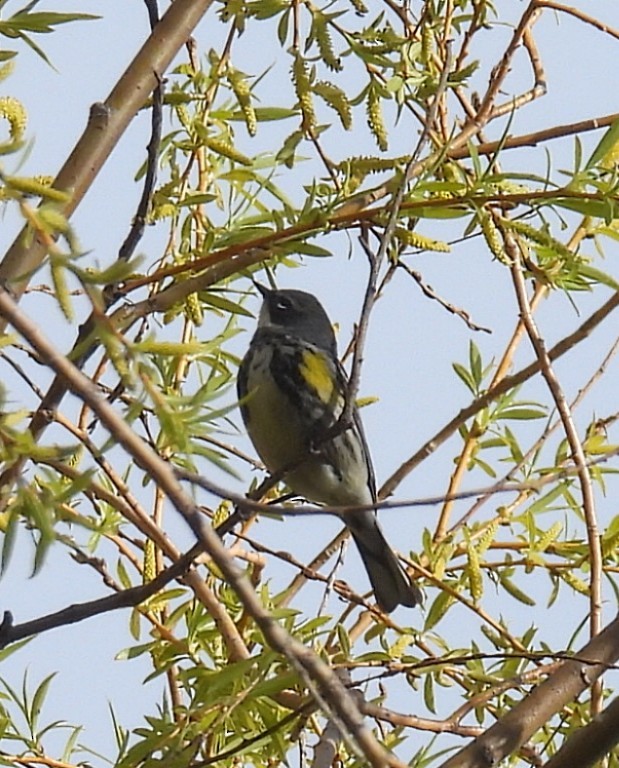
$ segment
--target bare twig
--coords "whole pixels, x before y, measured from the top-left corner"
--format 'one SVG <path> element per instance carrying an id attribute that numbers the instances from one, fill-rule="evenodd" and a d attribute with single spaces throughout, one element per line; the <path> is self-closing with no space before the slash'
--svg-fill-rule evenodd
<path id="1" fill-rule="evenodd" d="M 536 492 L 550 484 L 577 474 L 578 466 L 566 466 L 558 468 L 553 472 L 548 472 L 536 479 L 525 482 L 497 482 L 489 485 L 458 492 L 451 495 L 440 494 L 419 498 L 391 500 L 383 499 L 370 504 L 345 506 L 322 506 L 310 505 L 280 506 L 274 502 L 266 504 L 232 492 L 228 489 L 200 475 L 177 468 L 173 468 L 178 477 L 195 484 L 222 499 L 226 499 L 253 512 L 275 514 L 287 517 L 306 517 L 320 515 L 328 515 L 341 516 L 374 509 L 383 510 L 432 506 L 449 501 L 467 499 L 486 494 Z M 586 466 L 597 466 L 605 463 L 619 454 L 619 447 L 605 452 L 603 456 L 588 461 Z M 218 532 L 227 534 L 230 529 L 225 520 Z"/>
<path id="2" fill-rule="evenodd" d="M 399 261 L 396 268 L 402 269 L 415 281 L 425 296 L 436 302 L 450 313 L 460 318 L 467 326 L 472 331 L 488 333 L 492 333 L 491 329 L 477 324 L 472 320 L 468 312 L 450 303 L 439 295 L 432 287 L 425 282 L 421 274 L 403 262 Z"/>
<path id="3" fill-rule="evenodd" d="M 351 423 L 359 383 L 363 354 L 370 316 L 377 294 L 376 290 L 379 271 L 385 260 L 394 235 L 401 207 L 420 155 L 429 138 L 431 128 L 436 118 L 439 103 L 446 89 L 451 66 L 451 48 L 447 44 L 445 59 L 439 82 L 431 104 L 428 110 L 421 135 L 408 161 L 401 181 L 398 186 L 391 204 L 387 206 L 388 214 L 387 224 L 382 234 L 377 255 L 372 255 L 366 240 L 366 232 L 362 232 L 361 242 L 369 256 L 370 269 L 361 313 L 355 336 L 355 343 L 345 407 L 339 422 L 345 424 Z"/>
<path id="4" fill-rule="evenodd" d="M 70 606 L 55 613 L 13 626 L 11 614 L 6 610 L 0 629 L 0 648 L 4 648 L 11 643 L 63 626 L 79 622 L 94 616 L 123 608 L 137 606 L 161 590 L 171 581 L 180 577 L 187 571 L 193 561 L 202 551 L 202 545 L 196 544 L 185 554 L 151 581 L 102 598 Z"/>
<path id="5" fill-rule="evenodd" d="M 612 37 L 619 40 L 619 31 L 588 14 L 576 8 L 551 0 L 537 0 L 538 7 L 552 9 L 570 15 Z"/>
<path id="6" fill-rule="evenodd" d="M 520 255 L 520 251 L 512 233 L 500 225 L 497 218 L 496 222 L 501 230 L 506 250 L 512 264 L 512 275 L 521 315 L 531 342 L 540 364 L 541 373 L 547 384 L 559 413 L 578 473 L 583 503 L 583 512 L 585 520 L 589 545 L 591 574 L 590 579 L 590 631 L 592 637 L 601 630 L 602 598 L 601 594 L 602 556 L 592 485 L 586 458 L 581 441 L 573 421 L 571 412 L 558 379 L 555 374 L 544 342 L 531 315 Z M 601 689 L 595 688 L 593 700 L 594 714 L 601 709 Z"/>
<path id="7" fill-rule="evenodd" d="M 157 84 L 153 91 L 151 111 L 151 135 L 146 149 L 147 153 L 146 168 L 142 193 L 138 205 L 130 230 L 119 251 L 118 260 L 127 262 L 131 257 L 144 232 L 149 205 L 156 182 L 158 155 L 162 129 L 163 85 L 162 73 L 156 71 Z M 145 0 L 152 33 L 159 22 L 159 13 L 156 0 Z M 107 288 L 109 295 L 108 305 L 114 299 L 113 292 L 113 285 Z"/>

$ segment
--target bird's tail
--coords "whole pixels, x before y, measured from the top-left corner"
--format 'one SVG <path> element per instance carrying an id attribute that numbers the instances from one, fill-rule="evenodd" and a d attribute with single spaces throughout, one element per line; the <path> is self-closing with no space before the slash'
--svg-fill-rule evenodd
<path id="1" fill-rule="evenodd" d="M 423 596 L 420 590 L 403 569 L 396 556 L 384 537 L 374 513 L 366 512 L 347 515 L 346 523 L 355 541 L 369 577 L 377 603 L 382 610 L 388 613 L 400 604 L 411 608 L 423 602 Z"/>

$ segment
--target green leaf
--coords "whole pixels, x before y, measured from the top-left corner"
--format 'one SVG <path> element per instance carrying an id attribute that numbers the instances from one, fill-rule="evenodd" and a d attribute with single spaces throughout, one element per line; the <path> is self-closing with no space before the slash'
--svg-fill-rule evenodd
<path id="1" fill-rule="evenodd" d="M 616 201 L 606 200 L 580 199 L 573 198 L 559 198 L 550 202 L 555 205 L 581 214 L 585 216 L 602 219 L 608 224 L 612 221 L 619 218 L 619 206 Z"/>
<path id="2" fill-rule="evenodd" d="M 615 120 L 607 130 L 591 155 L 585 167 L 588 170 L 596 166 L 607 158 L 608 155 L 614 151 L 619 140 L 619 120 Z"/>
<path id="3" fill-rule="evenodd" d="M 348 633 L 344 625 L 339 622 L 336 627 L 340 649 L 346 659 L 350 658 L 351 649 L 350 638 Z"/>
<path id="4" fill-rule="evenodd" d="M 471 339 L 469 346 L 469 358 L 470 370 L 478 389 L 481 383 L 483 374 L 482 360 L 480 351 L 476 344 Z"/>
<path id="5" fill-rule="evenodd" d="M 523 604 L 530 606 L 536 605 L 536 601 L 526 593 L 521 590 L 505 575 L 499 575 L 500 582 L 503 587 L 510 595 Z"/>
<path id="6" fill-rule="evenodd" d="M 426 674 L 424 682 L 424 688 L 423 692 L 424 702 L 429 711 L 436 715 L 436 708 L 434 692 L 434 677 L 430 674 Z"/>
<path id="7" fill-rule="evenodd" d="M 533 516 L 537 513 L 547 510 L 556 499 L 564 495 L 566 487 L 564 483 L 560 483 L 545 494 L 529 506 L 526 513 Z"/>
<path id="8" fill-rule="evenodd" d="M 2 561 L 0 573 L 5 573 L 8 566 L 15 542 L 19 520 L 19 516 L 15 510 L 10 510 L 8 514 L 8 520 L 5 525 L 4 536 L 4 540 L 2 546 Z"/>
<path id="9" fill-rule="evenodd" d="M 205 351 L 206 347 L 205 343 L 199 341 L 181 342 L 175 342 L 159 341 L 152 339 L 148 339 L 143 341 L 134 343 L 132 348 L 137 352 L 149 354 L 177 357 L 189 355 L 197 355 Z"/>
<path id="10" fill-rule="evenodd" d="M 220 294 L 210 293 L 200 293 L 200 299 L 203 303 L 211 306 L 226 313 L 252 318 L 254 317 L 252 313 L 240 304 L 232 301 Z"/>
<path id="11" fill-rule="evenodd" d="M 188 195 L 178 203 L 179 207 L 189 207 L 201 205 L 211 202 L 218 199 L 217 195 L 213 193 L 199 193 Z"/>
<path id="12" fill-rule="evenodd" d="M 424 625 L 424 631 L 428 631 L 434 627 L 447 612 L 451 606 L 455 602 L 455 598 L 447 591 L 441 591 L 433 603 L 428 612 Z"/>
<path id="13" fill-rule="evenodd" d="M 36 731 L 36 725 L 51 683 L 57 673 L 52 673 L 41 682 L 34 694 L 31 704 L 29 714 L 29 721 L 32 728 Z"/>
<path id="14" fill-rule="evenodd" d="M 594 283 L 605 285 L 615 291 L 619 291 L 619 283 L 612 276 L 593 267 L 586 265 L 580 265 L 578 271 L 580 276 L 584 277 Z"/>
<path id="15" fill-rule="evenodd" d="M 0 34 L 13 31 L 18 29 L 38 33 L 48 33 L 53 31 L 54 26 L 75 21 L 90 20 L 96 20 L 102 17 L 90 14 L 76 13 L 62 13 L 47 11 L 49 12 L 19 12 L 5 21 L 0 21 Z"/>
<path id="16" fill-rule="evenodd" d="M 125 649 L 117 653 L 115 657 L 116 660 L 128 660 L 136 658 L 152 650 L 155 644 L 152 641 L 144 644 Z"/>
<path id="17" fill-rule="evenodd" d="M 547 416 L 546 412 L 541 409 L 514 406 L 507 408 L 498 410 L 495 416 L 499 419 L 510 420 L 530 420 L 544 418 Z"/>
<path id="18" fill-rule="evenodd" d="M 448 219 L 461 218 L 469 215 L 470 211 L 464 206 L 460 205 L 455 201 L 453 207 L 438 206 L 434 207 L 430 206 L 418 207 L 420 208 L 414 207 L 414 215 L 419 218 L 438 219 Z"/>
<path id="19" fill-rule="evenodd" d="M 134 640 L 139 641 L 141 633 L 140 629 L 141 619 L 141 614 L 136 608 L 132 609 L 130 616 L 129 625 L 130 633 Z"/>
<path id="20" fill-rule="evenodd" d="M 474 394 L 478 392 L 474 378 L 468 369 L 459 363 L 453 363 L 452 366 L 453 369 L 458 376 L 463 382 L 470 391 Z"/>
<path id="21" fill-rule="evenodd" d="M 30 637 L 13 643 L 4 648 L 0 649 L 0 663 L 7 659 L 11 655 L 32 641 L 34 637 Z"/>

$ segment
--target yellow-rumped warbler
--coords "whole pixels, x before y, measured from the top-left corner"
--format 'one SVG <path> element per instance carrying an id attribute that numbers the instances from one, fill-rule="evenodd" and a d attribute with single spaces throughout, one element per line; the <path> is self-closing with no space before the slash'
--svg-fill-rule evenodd
<path id="1" fill-rule="evenodd" d="M 376 490 L 373 470 L 359 415 L 355 408 L 353 425 L 338 433 L 337 421 L 343 410 L 347 389 L 347 378 L 338 360 L 335 334 L 325 310 L 313 295 L 297 290 L 271 290 L 256 284 L 263 298 L 257 329 L 239 369 L 237 386 L 243 420 L 256 450 L 269 471 L 275 473 L 286 470 L 284 480 L 292 491 L 312 501 L 333 506 L 359 506 L 376 502 Z M 378 605 L 388 613 L 399 604 L 412 607 L 422 601 L 421 591 L 409 578 L 383 536 L 373 510 L 341 514 L 354 539 L 369 576 Z"/>

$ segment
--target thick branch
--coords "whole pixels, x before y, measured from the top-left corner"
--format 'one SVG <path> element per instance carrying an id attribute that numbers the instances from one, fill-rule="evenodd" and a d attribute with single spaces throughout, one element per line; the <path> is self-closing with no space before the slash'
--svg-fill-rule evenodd
<path id="1" fill-rule="evenodd" d="M 544 766 L 544 768 L 572 768 L 576 766 L 580 768 L 587 768 L 594 765 L 601 759 L 612 752 L 613 748 L 619 743 L 619 698 L 615 698 L 606 709 L 602 712 L 588 725 L 576 731 Z"/>

